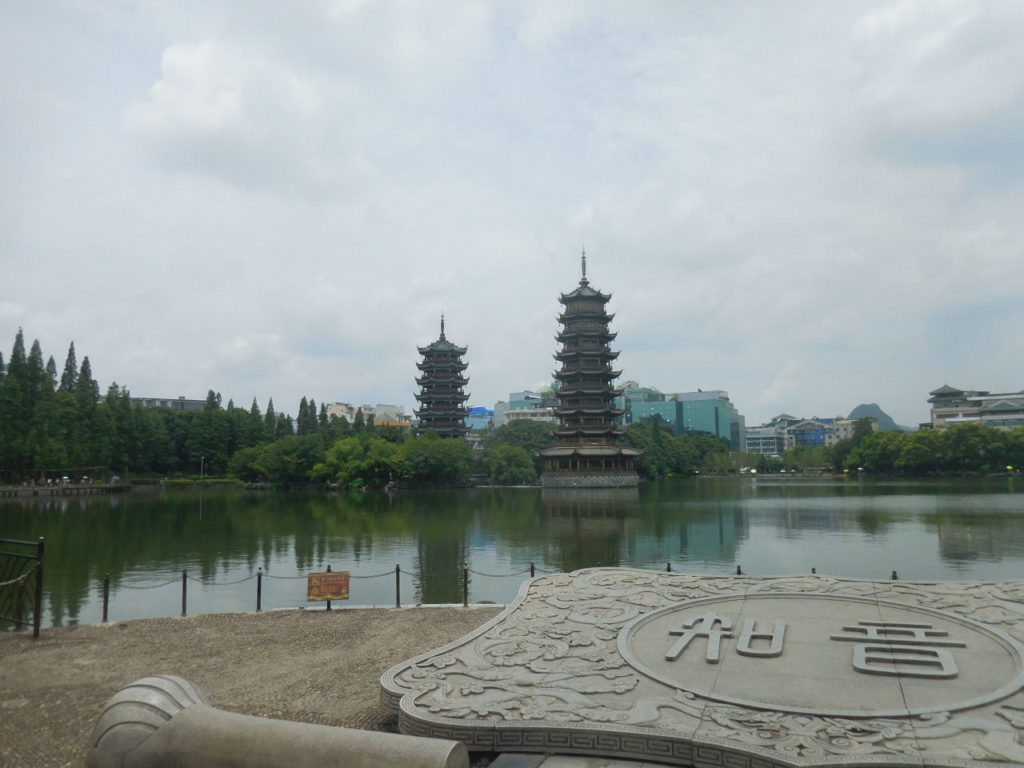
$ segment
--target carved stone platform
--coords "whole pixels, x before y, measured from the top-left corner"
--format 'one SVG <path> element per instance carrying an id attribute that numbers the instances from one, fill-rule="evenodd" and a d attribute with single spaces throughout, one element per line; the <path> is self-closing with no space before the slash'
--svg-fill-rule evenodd
<path id="1" fill-rule="evenodd" d="M 397 711 L 402 733 L 463 741 L 471 751 L 591 755 L 688 766 L 743 768 L 810 766 L 927 766 L 931 768 L 1024 765 L 1024 581 L 940 583 L 868 582 L 813 576 L 767 578 L 698 576 L 623 569 L 588 569 L 566 574 L 541 576 L 526 583 L 517 598 L 500 616 L 458 641 L 394 667 L 382 677 L 382 702 Z"/>

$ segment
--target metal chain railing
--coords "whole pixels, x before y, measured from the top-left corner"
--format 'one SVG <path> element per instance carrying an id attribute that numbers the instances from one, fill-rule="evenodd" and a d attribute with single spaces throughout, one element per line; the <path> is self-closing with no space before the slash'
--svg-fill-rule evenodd
<path id="1" fill-rule="evenodd" d="M 0 588 L 11 586 L 26 581 L 31 574 L 38 568 L 37 564 L 31 567 L 28 571 L 26 571 L 19 576 L 9 580 L 0 582 Z"/>
<path id="2" fill-rule="evenodd" d="M 262 605 L 262 580 L 268 578 L 284 581 L 305 580 L 309 578 L 308 574 L 282 575 L 264 573 L 261 566 L 255 574 L 251 574 L 229 581 L 217 582 L 189 576 L 186 569 L 178 577 L 152 584 L 139 584 L 121 583 L 119 588 L 131 590 L 145 590 L 158 589 L 180 582 L 182 591 L 182 616 L 187 615 L 187 583 L 191 581 L 206 587 L 221 587 L 238 585 L 255 579 L 257 583 L 257 597 L 256 610 L 260 612 Z M 528 574 L 532 578 L 538 575 L 559 574 L 559 570 L 540 570 L 531 562 L 529 568 L 509 573 L 492 573 L 463 566 L 463 604 L 469 606 L 469 575 L 487 578 L 520 578 Z M 349 579 L 370 580 L 395 575 L 395 606 L 401 608 L 401 577 L 420 579 L 420 573 L 416 571 L 402 571 L 401 566 L 397 565 L 392 569 L 374 574 L 349 574 Z M 103 623 L 108 620 L 110 577 L 108 573 L 103 580 Z M 17 577 L 0 583 L 0 587 L 10 587 L 26 580 L 38 567 L 41 571 L 41 562 Z M 744 576 L 741 565 L 735 565 L 735 575 Z M 894 569 L 890 577 L 892 581 L 898 581 L 898 574 Z M 664 569 L 670 574 L 673 569 L 669 561 Z M 816 568 L 811 568 L 811 575 L 818 573 Z"/>

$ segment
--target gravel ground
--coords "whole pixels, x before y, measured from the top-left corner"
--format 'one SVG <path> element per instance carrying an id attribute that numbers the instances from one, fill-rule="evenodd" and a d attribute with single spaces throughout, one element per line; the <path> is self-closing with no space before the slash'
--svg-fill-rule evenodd
<path id="1" fill-rule="evenodd" d="M 213 706 L 234 712 L 290 720 L 386 731 L 395 729 L 395 718 L 379 705 L 379 676 L 392 666 L 458 638 L 500 613 L 499 606 L 295 611 L 209 615 L 124 622 L 43 630 L 37 642 L 27 633 L 0 632 L 0 767 L 83 766 L 95 722 L 108 698 L 130 682 L 152 674 L 176 674 L 197 683 Z"/>

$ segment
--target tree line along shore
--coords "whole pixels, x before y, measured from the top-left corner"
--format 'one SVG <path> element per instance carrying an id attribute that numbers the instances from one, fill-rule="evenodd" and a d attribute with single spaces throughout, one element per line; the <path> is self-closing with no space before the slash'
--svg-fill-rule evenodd
<path id="1" fill-rule="evenodd" d="M 389 484 L 458 486 L 479 483 L 517 485 L 537 483 L 541 467 L 536 452 L 555 444 L 553 423 L 517 421 L 484 431 L 478 451 L 463 440 L 442 439 L 431 433 L 420 435 L 392 426 L 379 426 L 358 411 L 353 420 L 327 415 L 325 406 L 303 396 L 296 417 L 275 410 L 272 398 L 262 410 L 255 399 L 247 409 L 222 401 L 220 394 L 209 390 L 204 408 L 198 412 L 146 407 L 132 400 L 128 389 L 113 382 L 102 395 L 87 356 L 78 364 L 73 342 L 60 373 L 52 356 L 45 360 L 38 340 L 27 350 L 20 329 L 7 362 L 0 354 L 0 484 L 50 483 L 85 476 L 100 483 L 114 478 L 229 478 L 242 482 L 281 485 L 319 484 L 353 489 L 380 488 Z M 827 448 L 796 446 L 780 458 L 731 451 L 726 442 L 704 432 L 678 435 L 657 420 L 630 424 L 622 439 L 645 452 L 635 463 L 642 479 L 705 474 L 730 474 L 752 469 L 761 473 L 815 471 L 915 476 L 1014 472 L 1024 465 L 1024 428 L 1002 430 L 974 424 L 908 433 L 873 431 L 867 420 L 859 424 L 854 436 Z"/>

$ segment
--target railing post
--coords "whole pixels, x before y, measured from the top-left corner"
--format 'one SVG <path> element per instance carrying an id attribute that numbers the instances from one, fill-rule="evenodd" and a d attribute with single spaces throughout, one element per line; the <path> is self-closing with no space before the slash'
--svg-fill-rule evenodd
<path id="1" fill-rule="evenodd" d="M 400 591 L 400 565 L 396 563 L 395 574 L 396 598 L 396 608 L 401 608 Z"/>
<path id="2" fill-rule="evenodd" d="M 184 617 L 187 615 L 187 570 L 182 570 L 182 601 L 181 616 Z"/>
<path id="3" fill-rule="evenodd" d="M 107 623 L 108 619 L 109 597 L 110 577 L 108 572 L 104 577 L 103 592 L 103 601 L 102 622 Z"/>
<path id="4" fill-rule="evenodd" d="M 535 565 L 532 561 L 530 564 L 530 576 L 532 579 L 535 575 Z"/>
<path id="5" fill-rule="evenodd" d="M 257 590 L 256 611 L 260 612 L 261 610 L 262 581 L 263 577 L 262 567 L 259 567 L 257 577 Z"/>
<path id="6" fill-rule="evenodd" d="M 464 566 L 463 573 L 463 583 L 464 603 L 464 607 L 468 607 L 468 594 L 469 590 L 468 586 L 469 580 L 469 571 L 468 567 Z"/>
<path id="7" fill-rule="evenodd" d="M 39 639 L 41 624 L 44 560 L 44 537 L 38 538 L 37 551 L 36 586 L 34 600 L 33 639 Z"/>
<path id="8" fill-rule="evenodd" d="M 666 563 L 666 572 L 671 574 L 672 570 L 671 562 Z"/>
<path id="9" fill-rule="evenodd" d="M 327 611 L 331 611 L 331 601 L 327 599 L 326 604 L 326 609 Z M 326 567 L 326 572 L 329 573 L 331 572 L 331 566 L 328 564 Z"/>

